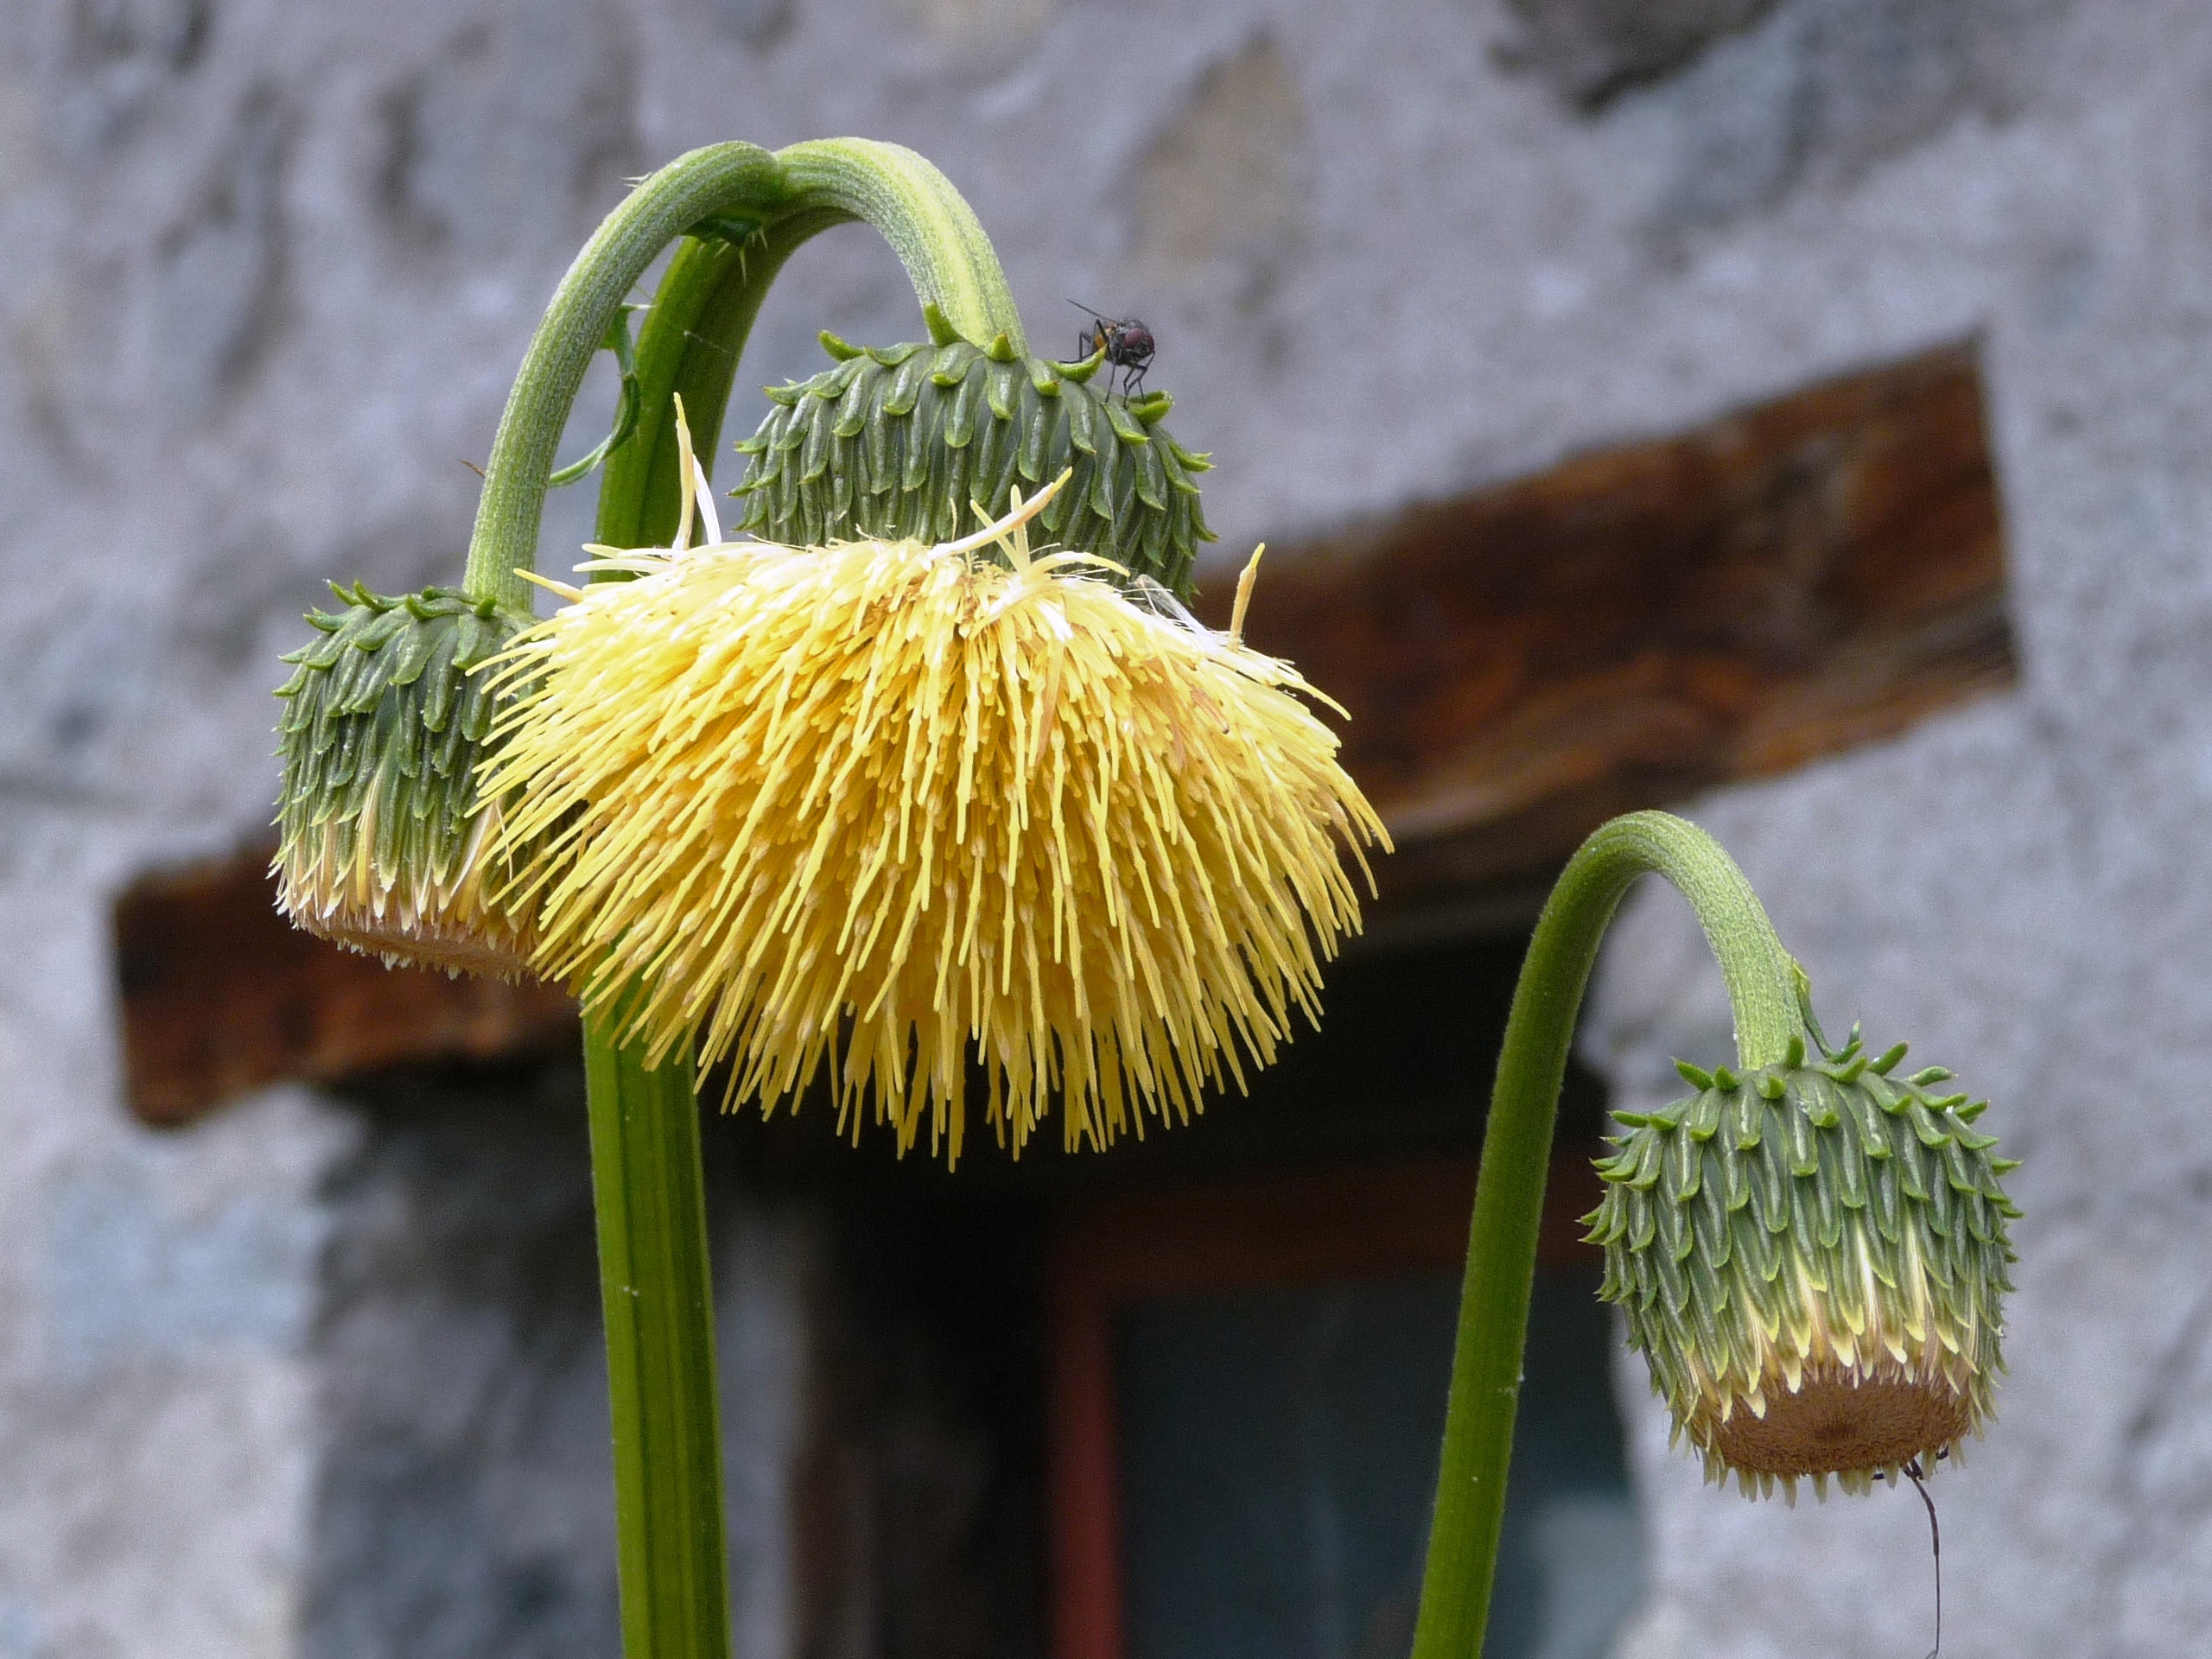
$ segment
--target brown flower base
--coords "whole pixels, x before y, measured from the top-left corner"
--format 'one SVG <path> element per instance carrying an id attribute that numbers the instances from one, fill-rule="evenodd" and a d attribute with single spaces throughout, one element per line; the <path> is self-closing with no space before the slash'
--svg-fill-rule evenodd
<path id="1" fill-rule="evenodd" d="M 1764 1415 L 1756 1414 L 1740 1401 L 1726 1422 L 1708 1422 L 1702 1437 L 1711 1454 L 1732 1469 L 1783 1478 L 1894 1468 L 1916 1457 L 1927 1459 L 1967 1433 L 1974 1422 L 1971 1398 L 1940 1379 L 1919 1380 L 1900 1373 L 1871 1376 L 1834 1364 L 1807 1369 L 1796 1392 L 1777 1384 L 1764 1394 Z"/>

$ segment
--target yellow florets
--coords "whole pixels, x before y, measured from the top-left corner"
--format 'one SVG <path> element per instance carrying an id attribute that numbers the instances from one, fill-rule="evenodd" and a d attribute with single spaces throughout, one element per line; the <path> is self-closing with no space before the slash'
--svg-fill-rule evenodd
<path id="1" fill-rule="evenodd" d="M 1199 1108 L 1200 1090 L 1273 1058 L 1295 1007 L 1315 1018 L 1319 957 L 1358 925 L 1357 898 L 1338 851 L 1388 841 L 1379 819 L 1335 760 L 1338 741 L 1292 693 L 1311 691 L 1289 667 L 1196 623 L 1160 588 L 1125 595 L 1096 559 L 1065 554 L 1031 559 L 1012 520 L 963 543 L 860 542 L 806 550 L 751 543 L 606 557 L 594 567 L 637 577 L 595 584 L 517 643 L 504 672 L 540 683 L 506 715 L 488 794 L 524 791 L 507 829 L 537 915 L 537 967 L 606 1011 L 659 1063 L 692 1040 L 702 1068 L 730 1059 L 729 1096 L 775 1103 L 827 1070 L 849 1130 L 866 1093 L 906 1148 L 928 1118 L 931 1145 L 958 1156 L 971 1056 L 988 1078 L 989 1123 L 1019 1151 L 1060 1089 L 1065 1143 L 1102 1145 L 1142 1119 L 1129 1103 L 1179 1120 Z M 990 538 L 1007 544 L 1010 569 L 981 556 Z"/>

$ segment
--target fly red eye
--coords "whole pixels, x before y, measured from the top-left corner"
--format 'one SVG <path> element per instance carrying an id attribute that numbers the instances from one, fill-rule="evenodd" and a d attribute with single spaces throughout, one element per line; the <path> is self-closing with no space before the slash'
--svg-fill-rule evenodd
<path id="1" fill-rule="evenodd" d="M 1087 357 L 1103 348 L 1106 365 L 1122 372 L 1124 398 L 1134 396 L 1141 387 L 1156 346 L 1152 332 L 1138 318 L 1106 318 L 1071 300 L 1068 302 L 1091 315 L 1092 330 L 1079 335 L 1078 357 Z M 1109 396 L 1113 389 L 1110 374 L 1108 382 Z"/>

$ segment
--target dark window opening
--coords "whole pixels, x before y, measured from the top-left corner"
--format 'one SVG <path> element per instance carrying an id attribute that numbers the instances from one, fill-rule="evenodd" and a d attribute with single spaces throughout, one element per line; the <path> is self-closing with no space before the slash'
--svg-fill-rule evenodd
<path id="1" fill-rule="evenodd" d="M 1354 1658 L 1403 1655 L 1411 1641 L 1444 1414 L 1475 1164 L 1465 1155 L 1313 1169 L 1096 1201 L 1061 1225 L 1055 1276 L 1053 1434 L 1056 1659 Z M 1587 1140 L 1562 1144 L 1551 1174 L 1488 1654 L 1494 1659 L 1600 1659 L 1642 1587 L 1642 1544 L 1611 1388 L 1612 1322 L 1596 1298 L 1599 1271 L 1577 1218 L 1596 1201 Z"/>
<path id="2" fill-rule="evenodd" d="M 1421 1274 L 1135 1303 L 1118 1320 L 1116 1351 L 1122 1435 L 1128 1659 L 1402 1659 L 1413 1637 L 1459 1288 L 1455 1274 Z M 1485 1649 L 1491 1659 L 1602 1659 L 1641 1587 L 1642 1540 L 1609 1382 L 1611 1323 L 1595 1299 L 1597 1273 L 1561 1266 L 1541 1274 L 1534 1303 L 1505 1535 Z"/>

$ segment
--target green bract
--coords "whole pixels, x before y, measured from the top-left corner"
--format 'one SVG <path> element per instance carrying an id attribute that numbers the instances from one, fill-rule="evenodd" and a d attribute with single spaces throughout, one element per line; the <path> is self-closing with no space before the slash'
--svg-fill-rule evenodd
<path id="1" fill-rule="evenodd" d="M 1905 1046 L 1870 1060 L 1855 1037 L 1840 1053 L 1808 1059 L 1800 1040 L 1784 1062 L 1741 1075 L 1679 1066 L 1698 1094 L 1649 1114 L 1619 1114 L 1618 1152 L 1599 1165 L 1608 1190 L 1588 1221 L 1606 1256 L 1604 1298 L 1620 1304 L 1660 1394 L 1717 1480 L 1733 1470 L 1745 1491 L 1834 1475 L 1854 1491 L 1910 1460 L 1942 1455 L 1990 1418 L 2010 1261 L 2005 1222 L 2018 1214 L 1998 1179 L 2013 1163 L 1990 1155 L 1995 1140 L 1969 1127 L 1986 1103 L 1929 1092 L 1951 1074 L 1934 1067 L 1900 1082 L 1889 1077 Z"/>
<path id="2" fill-rule="evenodd" d="M 747 503 L 743 528 L 760 539 L 797 547 L 858 539 L 950 541 L 979 527 L 976 509 L 1000 515 L 1017 486 L 1025 496 L 1068 467 L 1073 475 L 1039 518 L 1045 535 L 1062 546 L 1096 554 L 1185 598 L 1197 543 L 1210 539 L 1192 475 L 1207 469 L 1207 459 L 1184 449 L 1160 423 L 1173 404 L 1165 392 L 1132 400 L 1096 393 L 1088 384 L 1102 359 L 1065 365 L 1021 356 L 1002 334 L 984 348 L 958 338 L 862 350 L 825 334 L 822 340 L 837 365 L 804 382 L 768 389 L 774 407 L 753 437 L 737 447 L 750 466 L 736 493 Z"/>
<path id="3" fill-rule="evenodd" d="M 279 730 L 284 781 L 280 799 L 279 904 L 299 925 L 389 961 L 510 976 L 522 970 L 523 930 L 493 902 L 485 887 L 501 817 L 497 804 L 478 804 L 474 780 L 497 702 L 484 677 L 468 671 L 498 653 L 525 624 L 493 603 L 436 587 L 401 598 L 333 585 L 346 609 L 307 616 L 322 637 L 283 658 L 296 671 L 276 694 L 288 701 Z"/>

